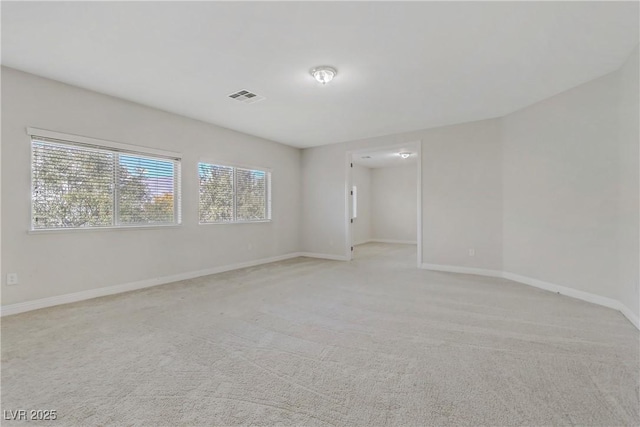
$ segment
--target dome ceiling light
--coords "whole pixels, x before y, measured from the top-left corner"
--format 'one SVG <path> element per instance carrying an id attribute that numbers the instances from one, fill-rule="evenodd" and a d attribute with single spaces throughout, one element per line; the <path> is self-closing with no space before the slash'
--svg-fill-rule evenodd
<path id="1" fill-rule="evenodd" d="M 310 74 L 320 83 L 324 85 L 328 83 L 337 75 L 337 71 L 335 68 L 328 66 L 319 66 L 310 70 Z"/>

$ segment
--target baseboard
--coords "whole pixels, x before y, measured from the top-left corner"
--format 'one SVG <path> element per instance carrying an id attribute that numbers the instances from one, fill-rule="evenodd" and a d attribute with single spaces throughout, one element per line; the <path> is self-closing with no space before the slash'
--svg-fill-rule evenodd
<path id="1" fill-rule="evenodd" d="M 508 272 L 503 272 L 502 276 L 503 278 L 563 295 L 578 299 L 591 303 L 614 309 L 619 311 L 638 329 L 640 329 L 640 323 L 638 318 L 632 311 L 619 301 L 614 299 L 602 296 L 547 282 Z"/>
<path id="2" fill-rule="evenodd" d="M 49 307 L 91 299 L 104 296 L 127 292 L 203 276 L 255 266 L 303 256 L 308 256 L 297 253 L 289 253 L 289 254 L 238 263 L 201 270 L 139 281 L 121 284 L 56 296 L 2 306 L 0 309 L 0 316 L 6 316 Z"/>
<path id="3" fill-rule="evenodd" d="M 502 272 L 497 270 L 492 270 L 476 268 L 446 265 L 432 264 L 422 264 L 420 268 L 424 269 L 436 271 L 458 273 L 466 274 L 470 274 L 493 277 L 502 277 Z"/>
<path id="4" fill-rule="evenodd" d="M 341 261 L 347 261 L 348 259 L 347 257 L 342 255 L 326 254 L 319 253 L 303 252 L 299 252 L 296 256 L 305 257 L 323 259 Z"/>
<path id="5" fill-rule="evenodd" d="M 621 312 L 635 327 L 640 330 L 640 318 L 637 316 L 627 307 L 624 304 L 620 303 L 621 308 L 620 310 Z"/>
<path id="6" fill-rule="evenodd" d="M 368 239 L 367 240 L 356 242 L 355 241 L 354 246 L 356 246 L 372 242 L 374 240 Z"/>
<path id="7" fill-rule="evenodd" d="M 105 287 L 68 294 L 8 305 L 0 307 L 0 316 L 6 316 L 49 307 L 91 299 L 151 287 L 183 280 L 275 262 L 300 257 L 306 257 L 342 261 L 346 261 L 348 257 L 339 255 L 303 252 L 297 252 L 277 256 L 190 272 Z M 436 271 L 478 275 L 503 278 L 527 285 L 542 289 L 618 310 L 638 329 L 640 329 L 640 319 L 627 307 L 619 301 L 612 299 L 512 273 L 495 270 L 456 266 L 423 263 L 420 268 Z"/>
<path id="8" fill-rule="evenodd" d="M 386 239 L 370 239 L 369 242 L 381 243 L 402 244 L 417 244 L 417 241 L 402 240 Z"/>
<path id="9" fill-rule="evenodd" d="M 445 265 L 431 264 L 422 264 L 421 268 L 429 270 L 447 272 L 479 275 L 483 276 L 503 278 L 523 284 L 574 298 L 620 311 L 637 329 L 640 329 L 640 319 L 631 310 L 618 300 L 547 282 L 512 273 L 494 270 Z"/>
<path id="10" fill-rule="evenodd" d="M 531 286 L 563 295 L 611 308 L 616 309 L 620 309 L 620 302 L 616 300 L 609 298 L 586 292 L 563 286 L 547 282 L 508 272 L 503 272 L 502 277 L 506 279 L 514 281 Z"/>

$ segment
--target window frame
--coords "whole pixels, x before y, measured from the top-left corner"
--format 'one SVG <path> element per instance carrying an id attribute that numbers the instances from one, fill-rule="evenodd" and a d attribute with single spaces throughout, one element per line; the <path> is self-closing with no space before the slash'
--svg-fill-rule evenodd
<path id="1" fill-rule="evenodd" d="M 28 234 L 76 232 L 104 231 L 177 228 L 182 227 L 182 153 L 146 147 L 126 144 L 100 139 L 40 129 L 27 126 L 26 132 L 29 137 L 30 157 L 30 193 Z M 114 167 L 113 212 L 112 225 L 106 226 L 34 228 L 34 208 L 33 197 L 34 181 L 33 146 L 34 140 L 64 146 L 78 147 L 85 149 L 110 153 L 114 155 Z M 174 213 L 174 221 L 170 223 L 138 224 L 121 224 L 119 217 L 119 199 L 118 172 L 119 158 L 121 154 L 161 160 L 172 161 L 174 166 L 173 175 Z"/>
<path id="2" fill-rule="evenodd" d="M 271 223 L 273 221 L 272 200 L 272 169 L 267 167 L 249 165 L 223 161 L 218 161 L 207 159 L 199 159 L 196 166 L 198 185 L 198 207 L 197 211 L 198 225 L 218 225 Z M 204 222 L 200 221 L 200 175 L 199 170 L 201 164 L 231 168 L 233 168 L 233 214 L 234 220 L 230 221 Z M 266 181 L 265 196 L 265 209 L 266 219 L 254 220 L 237 220 L 237 200 L 236 169 L 264 172 Z"/>

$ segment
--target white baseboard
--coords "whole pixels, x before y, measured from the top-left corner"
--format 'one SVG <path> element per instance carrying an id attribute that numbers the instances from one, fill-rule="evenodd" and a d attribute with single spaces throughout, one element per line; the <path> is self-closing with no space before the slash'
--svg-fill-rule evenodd
<path id="1" fill-rule="evenodd" d="M 422 264 L 420 268 L 424 269 L 436 271 L 479 275 L 483 276 L 496 277 L 502 277 L 502 272 L 497 270 L 492 270 L 476 268 L 456 266 L 447 265 L 431 264 Z"/>
<path id="2" fill-rule="evenodd" d="M 355 241 L 354 246 L 356 246 L 368 243 L 380 243 L 401 244 L 417 244 L 417 241 L 400 240 L 386 239 L 369 239 L 362 241 L 356 242 Z"/>
<path id="3" fill-rule="evenodd" d="M 640 330 L 640 318 L 633 313 L 629 308 L 620 302 L 620 310 L 623 315 L 638 329 Z"/>
<path id="4" fill-rule="evenodd" d="M 615 309 L 619 309 L 620 305 L 619 301 L 609 298 L 571 288 L 547 282 L 508 272 L 503 272 L 502 275 L 503 278 L 538 288 L 574 298 Z"/>
<path id="5" fill-rule="evenodd" d="M 460 273 L 502 278 L 538 288 L 603 306 L 620 311 L 637 329 L 640 329 L 640 319 L 631 310 L 618 300 L 606 297 L 543 281 L 512 273 L 494 270 L 445 265 L 431 264 L 421 264 L 423 269 L 446 272 Z"/>
<path id="6" fill-rule="evenodd" d="M 39 309 L 49 307 L 91 299 L 160 285 L 233 270 L 255 266 L 303 256 L 307 256 L 300 253 L 290 253 L 288 254 L 255 260 L 201 270 L 160 277 L 139 281 L 109 286 L 83 291 L 13 304 L 2 306 L 0 309 L 0 316 L 6 316 Z"/>
<path id="7" fill-rule="evenodd" d="M 326 254 L 319 253 L 303 252 L 299 252 L 296 256 L 305 257 L 323 259 L 341 261 L 347 261 L 348 259 L 347 257 L 342 255 Z"/>
<path id="8" fill-rule="evenodd" d="M 303 252 L 297 252 L 277 256 L 190 272 L 105 287 L 30 301 L 2 306 L 0 310 L 0 316 L 6 316 L 53 306 L 81 301 L 99 297 L 132 291 L 188 279 L 270 263 L 300 257 L 306 257 L 342 261 L 346 261 L 348 257 L 338 255 Z M 550 283 L 512 273 L 485 269 L 435 264 L 422 264 L 421 268 L 429 270 L 477 275 L 503 278 L 524 284 L 618 310 L 637 328 L 640 329 L 640 319 L 632 311 L 619 301 L 609 298 Z"/>
<path id="9" fill-rule="evenodd" d="M 367 240 L 356 242 L 355 241 L 354 246 L 356 246 L 372 242 L 372 240 L 368 239 Z"/>
<path id="10" fill-rule="evenodd" d="M 634 315 L 632 311 L 621 302 L 617 300 L 591 293 L 582 291 L 567 287 L 547 282 L 508 272 L 503 272 L 502 275 L 503 278 L 556 293 L 617 310 L 621 312 L 636 328 L 640 329 L 640 323 L 638 317 Z"/>
<path id="11" fill-rule="evenodd" d="M 417 241 L 402 240 L 386 239 L 370 239 L 369 242 L 383 243 L 400 244 L 417 244 Z"/>

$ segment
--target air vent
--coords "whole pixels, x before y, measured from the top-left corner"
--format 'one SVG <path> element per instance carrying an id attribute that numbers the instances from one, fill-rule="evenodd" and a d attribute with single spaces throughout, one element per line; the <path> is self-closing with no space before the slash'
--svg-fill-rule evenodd
<path id="1" fill-rule="evenodd" d="M 362 159 L 371 159 L 371 156 L 363 156 Z"/>
<path id="2" fill-rule="evenodd" d="M 241 102 L 248 104 L 250 104 L 266 99 L 265 97 L 256 94 L 246 90 L 241 90 L 228 95 L 228 97 Z"/>

